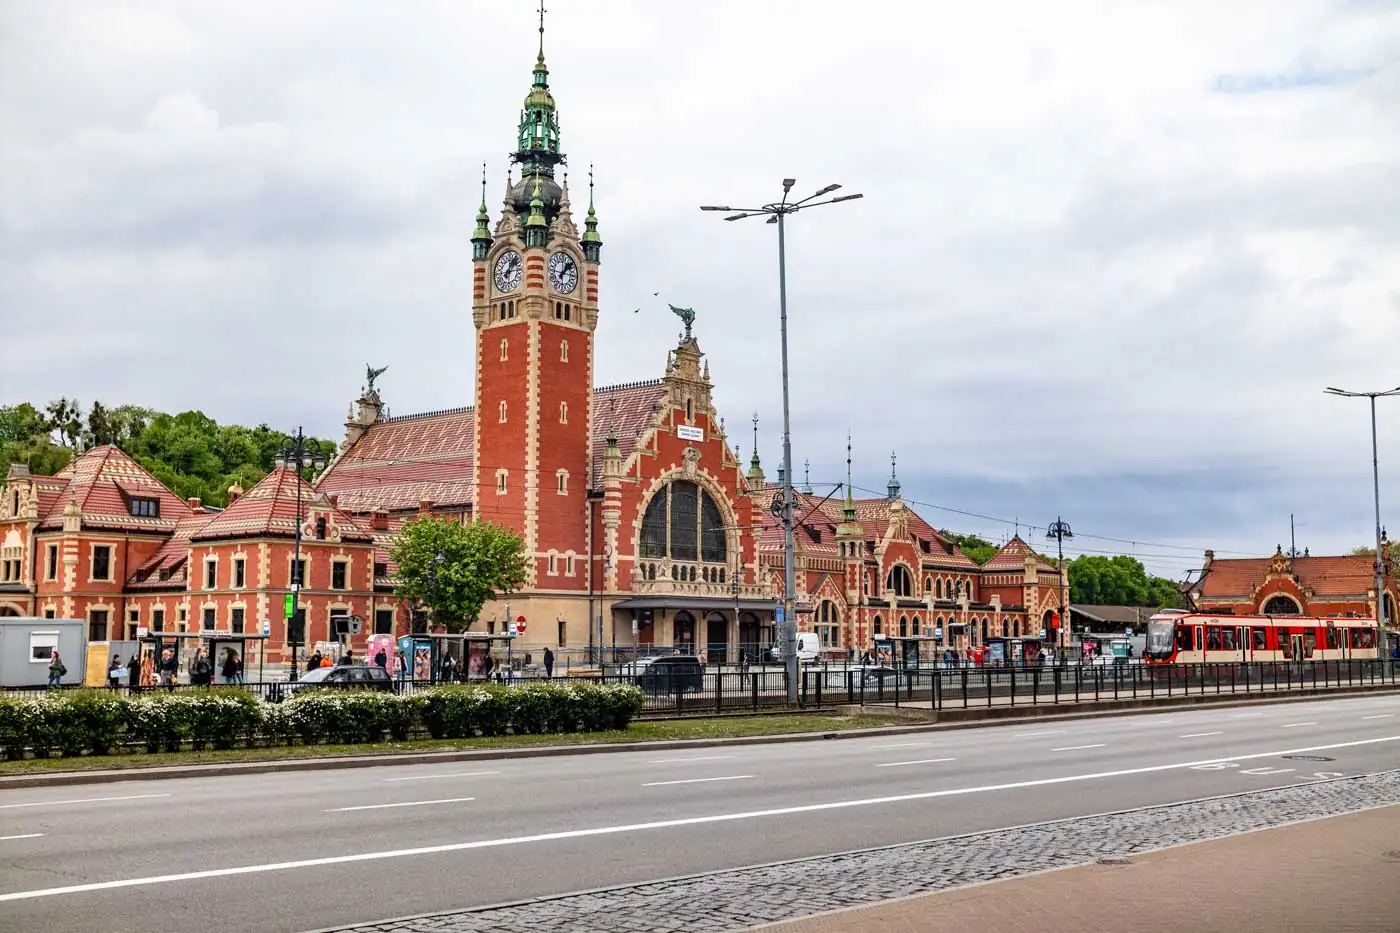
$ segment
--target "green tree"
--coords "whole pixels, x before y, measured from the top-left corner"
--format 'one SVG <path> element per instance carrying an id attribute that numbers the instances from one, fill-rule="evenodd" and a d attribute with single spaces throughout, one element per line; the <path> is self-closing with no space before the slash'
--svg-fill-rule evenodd
<path id="1" fill-rule="evenodd" d="M 0 475 L 13 463 L 24 464 L 35 474 L 51 475 L 64 467 L 72 456 L 72 451 L 53 442 L 47 416 L 27 402 L 12 406 L 0 406 Z"/>
<path id="2" fill-rule="evenodd" d="M 58 442 L 72 450 L 79 450 L 84 434 L 84 429 L 80 402 L 76 399 L 69 400 L 64 396 L 47 404 L 45 410 L 47 417 L 47 427 L 50 432 L 57 435 Z"/>
<path id="3" fill-rule="evenodd" d="M 991 542 L 974 535 L 964 535 L 951 532 L 947 530 L 940 530 L 940 534 L 954 544 L 967 556 L 976 563 L 980 565 L 985 563 L 993 557 L 998 550 L 997 546 Z"/>
<path id="4" fill-rule="evenodd" d="M 1071 602 L 1092 605 L 1120 605 L 1159 608 L 1178 608 L 1181 596 L 1177 584 L 1169 579 L 1149 575 L 1140 561 L 1130 556 L 1112 556 L 1081 555 L 1068 563 Z"/>
<path id="5" fill-rule="evenodd" d="M 526 581 L 528 564 L 521 538 L 501 525 L 479 520 L 465 524 L 449 519 L 426 518 L 406 524 L 395 538 L 389 553 L 398 567 L 396 593 L 400 597 L 425 604 L 431 609 L 434 621 L 451 633 L 467 632 L 476 624 L 484 603 L 519 589 Z"/>

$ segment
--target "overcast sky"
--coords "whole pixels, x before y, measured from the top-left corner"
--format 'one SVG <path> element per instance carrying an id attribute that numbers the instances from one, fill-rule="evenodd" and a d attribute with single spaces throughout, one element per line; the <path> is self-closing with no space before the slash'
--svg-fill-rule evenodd
<path id="1" fill-rule="evenodd" d="M 1400 5 L 1386 0 L 1203 0 L 855 4 L 808 0 L 550 0 L 545 44 L 577 206 L 592 162 L 604 245 L 598 384 L 659 377 L 678 328 L 663 301 L 692 307 L 732 437 L 749 457 L 751 413 L 760 412 L 764 467 L 775 474 L 781 427 L 775 231 L 760 223 L 726 224 L 698 204 L 762 204 L 792 175 L 803 192 L 837 181 L 866 198 L 794 218 L 788 238 L 795 460 L 810 459 L 814 485 L 842 480 L 846 430 L 854 434 L 857 487 L 883 491 L 894 448 L 905 493 L 934 524 L 1002 539 L 1021 523 L 1071 522 L 1078 550 L 1139 553 L 1153 569 L 1179 578 L 1204 549 L 1259 555 L 1288 542 L 1289 512 L 1297 513 L 1299 547 L 1335 553 L 1370 539 L 1370 441 L 1365 403 L 1324 397 L 1324 385 L 1366 389 L 1400 386 Z M 67 395 L 311 431 L 336 438 L 368 363 L 390 367 L 380 384 L 395 415 L 472 403 L 470 243 L 483 160 L 495 216 L 536 44 L 534 0 L 26 1 L 0 5 L 0 405 Z M 1400 398 L 1381 405 L 1382 508 L 1400 532 Z"/>

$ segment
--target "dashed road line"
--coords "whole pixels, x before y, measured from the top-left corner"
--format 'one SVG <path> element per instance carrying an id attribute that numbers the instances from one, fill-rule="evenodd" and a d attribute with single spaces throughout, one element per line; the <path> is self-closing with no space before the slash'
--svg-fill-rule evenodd
<path id="1" fill-rule="evenodd" d="M 1180 735 L 1179 738 L 1185 739 L 1190 738 L 1204 737 L 1221 735 L 1224 731 L 1211 731 L 1209 732 L 1205 732 Z"/>
<path id="2" fill-rule="evenodd" d="M 643 787 L 665 786 L 723 781 L 730 781 L 746 779 L 750 779 L 754 775 L 736 775 L 732 776 L 727 776 L 687 779 L 666 781 L 643 783 Z"/>
<path id="3" fill-rule="evenodd" d="M 1058 752 L 1089 749 L 1105 747 L 1106 743 L 1099 743 L 1095 744 L 1092 744 L 1064 747 L 1050 749 L 1054 752 Z"/>
<path id="4" fill-rule="evenodd" d="M 345 812 L 407 807 L 429 805 L 444 804 L 474 801 L 475 797 L 467 797 L 420 801 L 415 801 L 381 804 L 352 806 L 322 810 L 326 813 Z"/>
<path id="5" fill-rule="evenodd" d="M 885 763 L 877 764 L 876 767 L 894 767 L 934 763 L 948 762 L 955 761 L 955 758 L 937 758 L 933 759 L 928 759 Z"/>
<path id="6" fill-rule="evenodd" d="M 459 772 L 439 774 L 420 775 L 403 777 L 389 778 L 384 779 L 385 782 L 398 782 L 428 780 L 458 778 L 500 775 L 500 771 L 478 771 L 476 772 Z"/>
<path id="7" fill-rule="evenodd" d="M 129 800 L 163 798 L 173 796 L 167 792 L 162 794 L 151 794 L 129 795 L 95 798 L 88 798 L 8 804 L 0 805 L 0 809 L 8 809 L 42 807 Z"/>

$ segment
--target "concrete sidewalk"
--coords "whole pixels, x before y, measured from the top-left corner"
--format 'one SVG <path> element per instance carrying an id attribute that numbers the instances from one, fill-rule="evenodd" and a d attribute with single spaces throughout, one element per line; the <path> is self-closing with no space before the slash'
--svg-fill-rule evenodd
<path id="1" fill-rule="evenodd" d="M 753 928 L 773 933 L 948 933 L 983 930 L 993 933 L 1083 933 L 1087 930 L 1153 933 L 1400 933 L 1400 807 L 1392 807 L 1155 852 L 1118 865 L 1094 865 L 1047 873 Z"/>

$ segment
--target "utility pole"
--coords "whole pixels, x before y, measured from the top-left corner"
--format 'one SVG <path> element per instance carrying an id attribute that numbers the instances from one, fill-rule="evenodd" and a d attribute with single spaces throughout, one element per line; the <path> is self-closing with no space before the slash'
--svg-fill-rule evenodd
<path id="1" fill-rule="evenodd" d="M 310 446 L 300 425 L 295 436 L 289 438 L 276 459 L 276 465 L 280 468 L 291 466 L 295 473 L 296 517 L 294 532 L 294 556 L 290 589 L 293 595 L 293 615 L 286 620 L 287 636 L 284 640 L 284 646 L 293 649 L 290 659 L 289 678 L 294 682 L 297 678 L 297 659 L 294 654 L 296 645 L 309 640 L 304 612 L 300 605 L 300 593 L 304 584 L 300 554 L 303 521 L 301 488 L 302 484 L 301 471 L 304 467 L 319 471 L 325 467 L 325 459 Z M 294 640 L 291 636 L 294 623 L 299 623 L 301 640 Z"/>
<path id="2" fill-rule="evenodd" d="M 1057 648 L 1062 639 L 1067 647 L 1068 639 L 1065 633 L 1069 624 L 1066 615 L 1065 592 L 1065 572 L 1063 554 L 1063 541 L 1067 538 L 1074 538 L 1070 525 L 1058 517 L 1056 521 L 1047 529 L 1047 538 L 1057 540 L 1059 581 L 1058 579 L 1059 603 L 1058 620 L 1061 634 L 1056 635 Z"/>
<path id="3" fill-rule="evenodd" d="M 783 193 L 780 201 L 753 208 L 738 208 L 710 205 L 700 207 L 702 211 L 734 212 L 724 219 L 730 222 L 763 215 L 778 227 L 779 281 L 783 412 L 783 473 L 781 515 L 784 528 L 785 567 L 783 605 L 783 635 L 785 647 L 784 657 L 788 683 L 787 690 L 789 704 L 797 704 L 799 667 L 797 656 L 795 589 L 793 464 L 791 446 L 786 274 L 785 255 L 785 217 L 804 209 L 862 198 L 860 193 L 819 200 L 841 188 L 839 184 L 831 184 L 800 201 L 789 201 L 790 191 L 796 180 L 788 177 L 782 181 Z"/>

